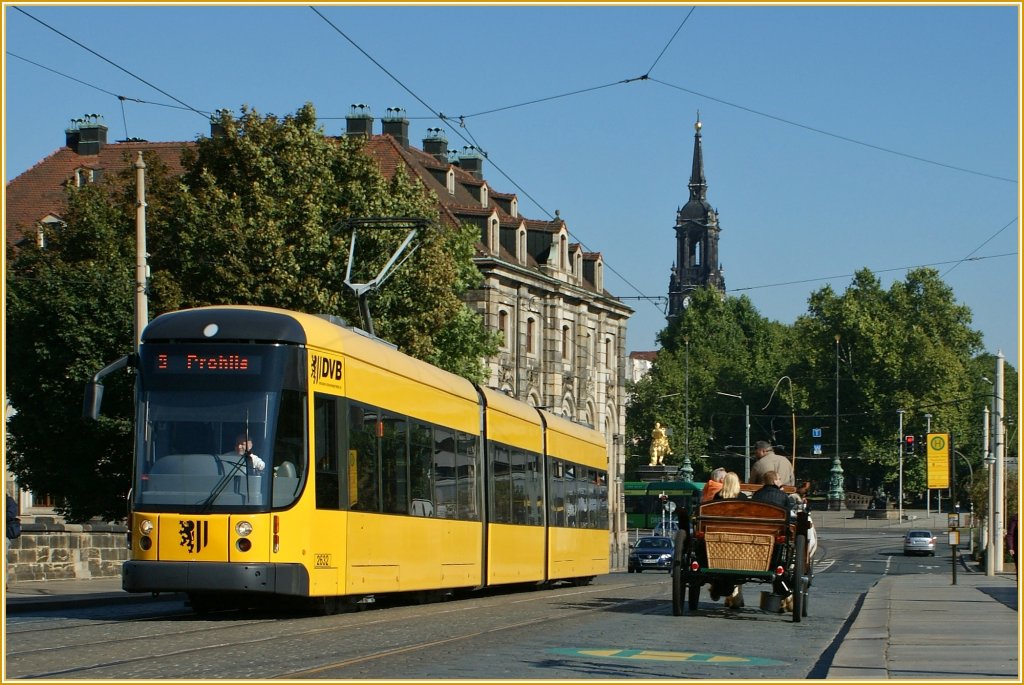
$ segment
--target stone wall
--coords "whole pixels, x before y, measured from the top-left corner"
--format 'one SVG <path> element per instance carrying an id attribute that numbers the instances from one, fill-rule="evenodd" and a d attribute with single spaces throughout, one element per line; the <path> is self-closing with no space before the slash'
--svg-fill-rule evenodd
<path id="1" fill-rule="evenodd" d="M 11 542 L 7 557 L 7 582 L 98 578 L 120 576 L 122 563 L 127 559 L 127 529 L 124 525 L 99 522 L 80 524 L 61 523 L 59 518 L 22 516 L 22 535 Z"/>

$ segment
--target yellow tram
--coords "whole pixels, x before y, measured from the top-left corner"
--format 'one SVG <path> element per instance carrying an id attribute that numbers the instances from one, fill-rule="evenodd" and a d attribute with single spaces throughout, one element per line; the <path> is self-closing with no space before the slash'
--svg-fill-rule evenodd
<path id="1" fill-rule="evenodd" d="M 587 582 L 609 570 L 607 449 L 602 434 L 404 355 L 388 344 L 328 318 L 269 308 L 224 306 L 178 311 L 155 318 L 143 331 L 139 353 L 131 362 L 137 369 L 136 457 L 131 498 L 130 555 L 123 568 L 123 588 L 130 592 L 186 592 L 199 611 L 224 598 L 303 597 L 323 611 L 384 593 L 409 592 L 432 593 L 516 583 Z M 97 389 L 103 374 L 125 365 L 114 363 L 95 377 L 86 410 L 98 413 Z"/>

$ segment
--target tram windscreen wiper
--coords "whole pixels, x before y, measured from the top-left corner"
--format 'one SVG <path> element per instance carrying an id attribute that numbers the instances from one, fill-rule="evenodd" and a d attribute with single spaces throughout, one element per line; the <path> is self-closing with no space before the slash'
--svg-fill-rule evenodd
<path id="1" fill-rule="evenodd" d="M 209 509 L 236 473 L 243 471 L 246 459 L 246 455 L 241 455 L 237 462 L 232 462 L 232 467 L 218 482 L 209 495 L 203 502 L 200 509 L 200 514 L 208 513 Z"/>

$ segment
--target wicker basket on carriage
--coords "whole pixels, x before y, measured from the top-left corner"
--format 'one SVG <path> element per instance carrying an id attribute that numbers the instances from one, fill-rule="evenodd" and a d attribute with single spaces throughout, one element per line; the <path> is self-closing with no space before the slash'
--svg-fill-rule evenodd
<path id="1" fill-rule="evenodd" d="M 704 537 L 708 560 L 708 568 L 717 569 L 764 571 L 768 570 L 774 543 L 774 536 L 770 534 L 744 533 L 737 532 L 707 531 Z"/>

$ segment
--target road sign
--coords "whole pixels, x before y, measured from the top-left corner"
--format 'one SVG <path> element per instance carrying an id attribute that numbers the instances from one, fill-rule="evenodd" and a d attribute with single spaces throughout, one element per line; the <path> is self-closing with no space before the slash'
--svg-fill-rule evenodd
<path id="1" fill-rule="evenodd" d="M 821 455 L 822 453 L 822 444 L 820 443 L 814 443 L 813 446 L 813 454 L 816 455 Z"/>
<path id="2" fill-rule="evenodd" d="M 822 436 L 822 429 L 820 428 L 812 428 L 812 438 L 821 438 Z"/>
<path id="3" fill-rule="evenodd" d="M 929 433 L 926 440 L 927 450 L 927 484 L 929 489 L 945 489 L 950 487 L 950 464 L 949 433 Z"/>

